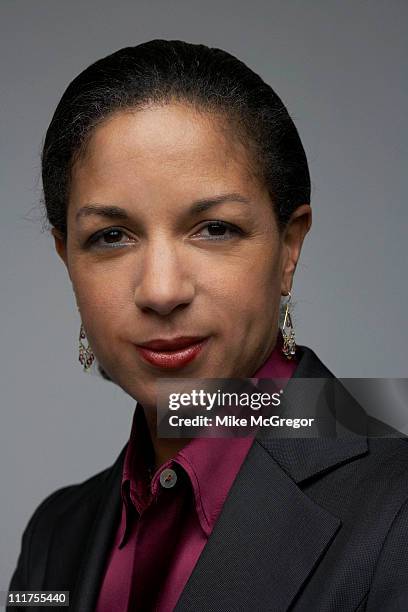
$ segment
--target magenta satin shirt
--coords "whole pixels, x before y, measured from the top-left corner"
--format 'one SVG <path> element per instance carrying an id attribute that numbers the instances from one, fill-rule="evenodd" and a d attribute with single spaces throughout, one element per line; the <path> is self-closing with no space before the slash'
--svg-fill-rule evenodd
<path id="1" fill-rule="evenodd" d="M 149 486 L 146 458 L 152 451 L 151 441 L 142 406 L 138 404 L 135 410 L 129 442 L 124 462 L 121 492 L 123 502 L 121 519 L 110 554 L 108 558 L 95 612 L 126 612 L 143 611 L 172 612 L 214 527 L 233 482 L 253 442 L 255 434 L 240 438 L 194 438 L 156 471 Z M 288 362 L 281 352 L 282 339 L 280 335 L 276 346 L 264 364 L 252 377 L 256 379 L 273 377 L 287 379 L 291 377 L 297 365 L 296 359 Z M 171 488 L 162 487 L 159 477 L 165 468 L 172 468 L 177 473 L 177 480 Z"/>

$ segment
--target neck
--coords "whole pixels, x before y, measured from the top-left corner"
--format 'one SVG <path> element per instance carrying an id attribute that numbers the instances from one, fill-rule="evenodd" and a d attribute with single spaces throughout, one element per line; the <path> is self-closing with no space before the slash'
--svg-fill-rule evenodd
<path id="1" fill-rule="evenodd" d="M 192 438 L 162 438 L 157 436 L 157 415 L 156 410 L 151 410 L 143 408 L 150 435 L 154 451 L 154 456 L 155 456 L 153 469 L 155 471 L 165 463 L 192 440 Z"/>

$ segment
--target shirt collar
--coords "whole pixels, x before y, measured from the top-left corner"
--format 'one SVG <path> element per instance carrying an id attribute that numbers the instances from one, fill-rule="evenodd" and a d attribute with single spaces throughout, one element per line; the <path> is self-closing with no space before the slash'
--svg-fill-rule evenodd
<path id="1" fill-rule="evenodd" d="M 147 504 L 152 494 L 157 491 L 159 475 L 164 468 L 171 467 L 174 462 L 181 466 L 188 474 L 194 493 L 196 511 L 202 529 L 208 537 L 220 513 L 228 493 L 247 454 L 254 441 L 255 433 L 242 438 L 194 438 L 156 471 L 150 485 L 148 467 L 154 463 L 154 451 L 142 404 L 136 404 L 127 451 L 125 456 L 121 490 L 125 519 L 122 523 L 122 532 L 119 546 L 122 546 L 129 529 L 134 507 L 140 513 Z M 261 378 L 270 378 L 289 379 L 298 365 L 296 358 L 289 361 L 282 354 L 283 339 L 280 332 L 275 347 L 266 360 L 252 377 L 256 385 Z"/>

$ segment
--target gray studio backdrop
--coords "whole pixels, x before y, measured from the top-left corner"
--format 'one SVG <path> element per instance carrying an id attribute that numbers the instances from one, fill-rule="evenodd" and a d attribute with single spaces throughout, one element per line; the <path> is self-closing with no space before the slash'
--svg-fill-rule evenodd
<path id="1" fill-rule="evenodd" d="M 83 374 L 77 360 L 78 317 L 66 269 L 54 253 L 51 238 L 42 232 L 38 204 L 40 197 L 40 152 L 43 136 L 56 105 L 68 82 L 91 62 L 119 48 L 156 38 L 179 39 L 222 47 L 241 58 L 273 86 L 286 103 L 296 123 L 308 156 L 313 184 L 313 227 L 306 240 L 293 287 L 298 342 L 310 346 L 336 375 L 343 377 L 406 377 L 407 308 L 406 245 L 408 210 L 406 199 L 407 151 L 407 5 L 405 1 L 291 1 L 183 0 L 63 2 L 59 0 L 2 0 L 0 10 L 1 116 L 1 253 L 1 430 L 0 453 L 1 491 L 0 589 L 6 588 L 17 558 L 22 530 L 38 503 L 56 488 L 82 480 L 111 464 L 127 440 L 134 404 L 121 390 L 99 378 Z"/>

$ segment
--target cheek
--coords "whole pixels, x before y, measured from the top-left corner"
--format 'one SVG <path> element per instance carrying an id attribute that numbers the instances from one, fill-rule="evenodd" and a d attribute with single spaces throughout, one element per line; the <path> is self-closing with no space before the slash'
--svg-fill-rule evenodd
<path id="1" fill-rule="evenodd" d="M 98 337 L 106 337 L 110 335 L 117 322 L 118 317 L 122 311 L 128 299 L 128 293 L 126 285 L 123 281 L 119 282 L 117 276 L 104 269 L 99 270 L 94 266 L 90 266 L 82 271 L 79 267 L 72 276 L 72 282 L 77 302 L 81 317 L 89 336 Z"/>
<path id="2" fill-rule="evenodd" d="M 232 293 L 236 299 L 249 296 L 250 301 L 259 303 L 276 295 L 276 293 L 280 293 L 281 272 L 278 258 L 270 257 L 269 253 L 257 258 L 248 258 L 239 265 L 234 267 L 229 276 L 225 278 L 225 282 L 224 287 L 229 286 Z"/>
<path id="3" fill-rule="evenodd" d="M 270 325 L 270 320 L 276 317 L 280 302 L 281 275 L 278 261 L 271 258 L 269 262 L 265 256 L 249 264 L 247 260 L 241 262 L 241 265 L 236 265 L 227 272 L 224 268 L 223 273 L 207 275 L 204 292 L 208 295 L 208 307 L 213 308 L 217 307 L 220 316 L 227 324 L 232 325 L 240 323 L 248 332 L 249 328 L 266 326 Z"/>

